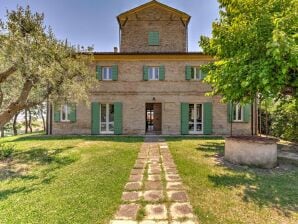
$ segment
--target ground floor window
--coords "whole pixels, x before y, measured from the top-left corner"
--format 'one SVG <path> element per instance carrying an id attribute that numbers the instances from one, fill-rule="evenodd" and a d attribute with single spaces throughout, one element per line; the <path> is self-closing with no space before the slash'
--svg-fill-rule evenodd
<path id="1" fill-rule="evenodd" d="M 62 105 L 61 108 L 61 116 L 60 114 L 61 120 L 62 122 L 66 122 L 70 121 L 69 119 L 69 115 L 70 109 L 68 105 L 66 104 L 64 105 Z"/>
<path id="2" fill-rule="evenodd" d="M 113 134 L 114 132 L 114 104 L 100 104 L 100 116 L 101 120 L 100 125 L 101 123 L 100 132 L 104 134 Z"/>
<path id="3" fill-rule="evenodd" d="M 235 106 L 234 104 L 233 113 L 233 121 L 239 122 L 243 121 L 243 108 L 240 104 L 236 104 Z"/>
<path id="4" fill-rule="evenodd" d="M 203 105 L 201 104 L 189 104 L 189 133 L 192 134 L 201 134 L 203 131 Z"/>

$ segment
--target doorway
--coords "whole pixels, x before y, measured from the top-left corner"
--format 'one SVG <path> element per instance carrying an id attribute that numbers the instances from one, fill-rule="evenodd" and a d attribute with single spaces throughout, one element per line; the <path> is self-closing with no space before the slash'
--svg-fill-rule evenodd
<path id="1" fill-rule="evenodd" d="M 146 134 L 161 134 L 162 124 L 162 104 L 160 103 L 146 103 L 145 119 L 146 121 Z"/>

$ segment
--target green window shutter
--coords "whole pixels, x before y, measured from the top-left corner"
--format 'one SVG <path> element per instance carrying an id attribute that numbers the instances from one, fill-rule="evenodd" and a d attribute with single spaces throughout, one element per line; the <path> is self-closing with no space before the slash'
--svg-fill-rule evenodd
<path id="1" fill-rule="evenodd" d="M 100 65 L 96 65 L 96 76 L 97 80 L 102 80 L 102 69 Z"/>
<path id="2" fill-rule="evenodd" d="M 93 135 L 97 135 L 99 134 L 100 126 L 100 104 L 96 102 L 92 102 L 91 105 L 91 134 Z"/>
<path id="3" fill-rule="evenodd" d="M 159 44 L 159 32 L 149 32 L 148 37 L 148 44 L 151 46 L 158 46 Z"/>
<path id="4" fill-rule="evenodd" d="M 61 106 L 55 105 L 54 108 L 55 108 L 54 113 L 54 121 L 56 122 L 60 122 L 61 120 Z"/>
<path id="5" fill-rule="evenodd" d="M 115 103 L 114 104 L 114 134 L 119 135 L 123 134 L 122 133 L 122 118 L 123 120 L 122 115 L 123 117 L 122 112 L 122 103 L 118 102 L 117 102 Z"/>
<path id="6" fill-rule="evenodd" d="M 231 102 L 230 101 L 227 105 L 227 117 L 228 123 L 231 123 L 233 120 L 233 106 Z"/>
<path id="7" fill-rule="evenodd" d="M 68 112 L 68 117 L 71 122 L 76 122 L 76 105 L 74 104 L 69 104 L 71 105 L 68 105 L 69 110 L 70 109 Z"/>
<path id="8" fill-rule="evenodd" d="M 144 81 L 148 81 L 148 77 L 149 79 L 148 74 L 148 68 L 149 67 L 145 66 L 143 68 L 143 79 Z"/>
<path id="9" fill-rule="evenodd" d="M 165 65 L 164 67 L 163 65 L 159 67 L 159 80 L 163 80 L 161 81 L 165 80 Z"/>
<path id="10" fill-rule="evenodd" d="M 247 104 L 243 106 L 243 121 L 247 123 L 249 122 L 251 114 L 251 104 Z"/>
<path id="11" fill-rule="evenodd" d="M 210 102 L 208 102 L 203 104 L 203 123 L 204 127 L 203 130 L 203 134 L 212 134 L 213 115 L 212 110 L 212 103 Z"/>
<path id="12" fill-rule="evenodd" d="M 185 79 L 187 80 L 191 80 L 191 66 L 186 66 L 185 71 Z"/>
<path id="13" fill-rule="evenodd" d="M 189 134 L 189 105 L 188 103 L 181 103 L 181 133 L 182 135 L 186 135 Z"/>
<path id="14" fill-rule="evenodd" d="M 113 65 L 112 68 L 112 80 L 114 81 L 118 80 L 118 66 L 117 65 Z"/>

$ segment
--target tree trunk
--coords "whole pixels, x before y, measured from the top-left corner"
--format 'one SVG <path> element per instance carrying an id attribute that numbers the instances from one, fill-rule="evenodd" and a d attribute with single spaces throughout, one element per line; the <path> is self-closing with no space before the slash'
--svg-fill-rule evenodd
<path id="1" fill-rule="evenodd" d="M 254 113 L 255 121 L 255 125 L 254 129 L 255 131 L 255 135 L 258 135 L 258 104 L 259 106 L 258 101 L 259 101 L 256 97 L 255 99 L 255 106 Z"/>
<path id="2" fill-rule="evenodd" d="M 267 104 L 266 102 L 266 106 L 264 107 L 266 107 L 266 111 L 265 124 L 265 134 L 267 137 L 268 133 L 268 115 Z"/>
<path id="3" fill-rule="evenodd" d="M 254 115 L 254 100 L 252 100 L 251 107 L 251 133 L 252 137 L 254 134 L 254 117 L 253 119 Z"/>
<path id="4" fill-rule="evenodd" d="M 28 121 L 28 127 L 30 131 L 31 134 L 32 132 L 32 117 L 30 109 L 28 109 L 29 120 Z"/>
<path id="5" fill-rule="evenodd" d="M 29 133 L 28 132 L 28 111 L 29 110 L 25 109 L 25 118 L 24 116 L 25 120 L 25 134 Z"/>
<path id="6" fill-rule="evenodd" d="M 41 104 L 40 110 L 40 114 L 42 119 L 43 125 L 43 130 L 46 131 L 46 128 L 45 117 L 44 117 L 42 105 Z"/>
<path id="7" fill-rule="evenodd" d="M 18 112 L 14 117 L 13 124 L 13 132 L 15 136 L 18 135 L 17 130 L 17 126 L 16 128 L 17 122 L 17 118 L 19 114 Z"/>
<path id="8" fill-rule="evenodd" d="M 1 137 L 4 137 L 4 126 L 2 127 L 0 127 L 0 129 L 1 135 L 0 133 Z"/>
<path id="9" fill-rule="evenodd" d="M 262 101 L 260 100 L 259 106 L 260 105 L 258 109 L 259 113 L 259 134 L 262 135 Z"/>

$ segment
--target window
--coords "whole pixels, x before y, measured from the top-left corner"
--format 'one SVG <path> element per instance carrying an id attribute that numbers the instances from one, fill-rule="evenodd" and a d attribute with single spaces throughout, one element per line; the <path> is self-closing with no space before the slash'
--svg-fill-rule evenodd
<path id="1" fill-rule="evenodd" d="M 243 121 L 243 108 L 240 104 L 236 104 L 235 106 L 234 104 L 233 111 L 233 121 Z"/>
<path id="2" fill-rule="evenodd" d="M 148 67 L 148 70 L 149 80 L 159 80 L 159 67 Z"/>
<path id="3" fill-rule="evenodd" d="M 61 120 L 62 122 L 66 122 L 70 121 L 69 116 L 70 109 L 68 105 L 64 104 L 66 105 L 62 105 L 61 108 Z"/>
<path id="4" fill-rule="evenodd" d="M 148 42 L 149 46 L 159 46 L 159 32 L 149 32 L 148 37 Z"/>
<path id="5" fill-rule="evenodd" d="M 191 79 L 194 80 L 202 80 L 203 78 L 203 74 L 200 68 L 201 67 L 191 67 Z"/>
<path id="6" fill-rule="evenodd" d="M 100 132 L 104 134 L 113 134 L 114 132 L 114 104 L 101 104 L 100 112 L 101 122 L 100 121 L 101 127 Z"/>
<path id="7" fill-rule="evenodd" d="M 112 67 L 102 67 L 102 80 L 112 80 Z"/>
<path id="8" fill-rule="evenodd" d="M 195 134 L 202 133 L 203 131 L 203 105 L 201 104 L 189 104 L 189 133 L 191 134 Z"/>

